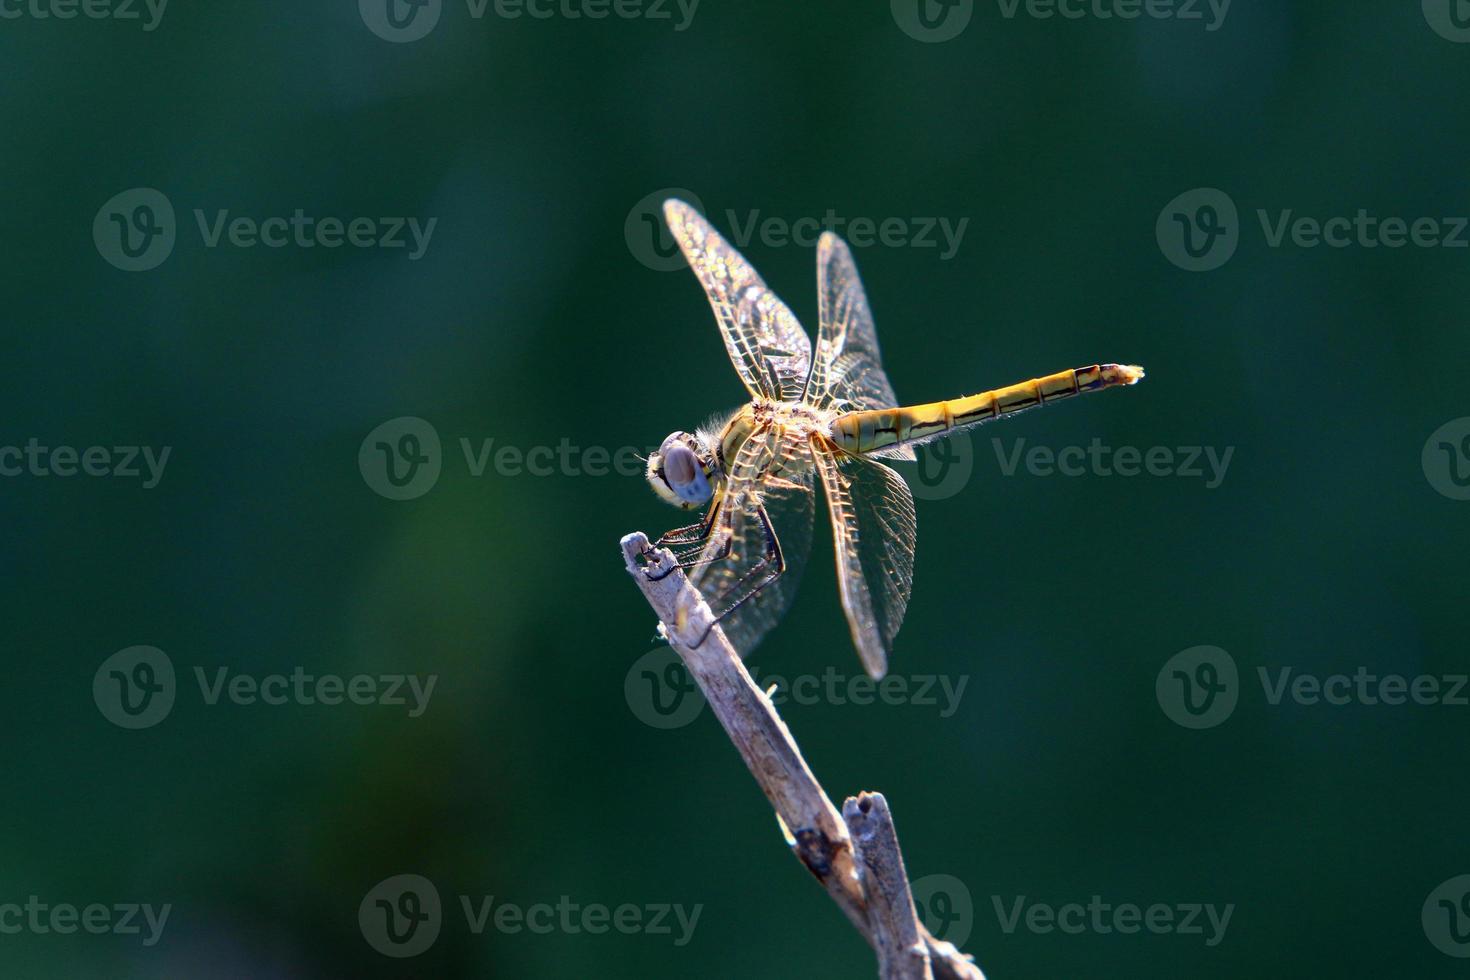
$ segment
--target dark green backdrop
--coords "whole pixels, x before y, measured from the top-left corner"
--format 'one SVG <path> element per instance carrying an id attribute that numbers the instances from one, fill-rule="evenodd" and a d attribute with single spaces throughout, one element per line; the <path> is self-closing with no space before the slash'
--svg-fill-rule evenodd
<path id="1" fill-rule="evenodd" d="M 818 696 L 783 709 L 813 768 L 834 795 L 881 788 L 894 807 L 912 878 L 951 874 L 925 912 L 958 930 L 991 977 L 1463 976 L 1465 840 L 1467 706 L 1445 703 L 1467 656 L 1464 560 L 1470 444 L 1466 298 L 1470 64 L 1466 6 L 1236 0 L 1225 15 L 1154 4 L 1135 20 L 980 0 L 954 8 L 883 2 L 702 0 L 693 17 L 519 18 L 449 0 L 391 25 L 379 3 L 169 3 L 160 20 L 54 16 L 45 0 L 0 0 L 0 323 L 0 513 L 4 527 L 6 805 L 0 840 L 0 973 L 31 977 L 614 977 L 873 976 L 872 954 L 785 849 L 768 807 L 708 712 L 673 730 L 644 723 L 653 616 L 621 569 L 617 537 L 676 523 L 636 475 L 592 475 L 602 452 L 648 447 L 743 398 L 690 273 L 662 270 L 641 206 L 667 188 L 688 189 L 718 226 L 835 215 L 891 223 L 894 237 L 856 250 L 900 397 L 930 401 L 1108 359 L 1145 364 L 1145 383 L 1003 423 L 966 441 L 972 473 L 920 499 L 916 588 L 892 672 L 966 685 L 955 709 Z M 822 533 L 797 606 L 751 661 L 763 679 L 857 674 Z M 207 240 L 197 223 L 293 216 L 436 222 L 426 248 L 258 246 Z M 199 689 L 223 676 L 434 674 L 428 705 L 259 703 Z M 518 906 L 702 906 L 692 935 L 469 927 L 459 897 Z M 1072 903 L 1234 907 L 1224 935 L 1194 934 L 1006 927 L 1019 899 L 1039 916 Z M 404 873 L 427 877 L 444 905 L 437 940 L 416 958 L 389 958 L 370 942 L 378 883 Z M 1325 703 L 1272 690 L 1286 675 L 1436 678 L 1437 704 Z M 46 906 L 170 905 L 161 934 L 58 932 L 23 911 L 32 897 Z M 812 246 L 757 234 L 744 251 L 810 328 L 815 326 Z M 402 417 L 422 418 L 442 440 L 438 481 L 396 501 L 375 446 L 406 447 Z M 1015 452 L 1092 444 L 1171 459 L 1135 476 L 1002 465 Z M 1358 216 L 1421 223 L 1419 240 L 1272 238 L 1279 221 Z M 166 657 L 177 679 L 152 718 L 129 715 L 117 697 Z M 127 446 L 170 451 L 160 479 L 84 473 L 124 467 Z M 954 253 L 896 240 L 938 217 L 966 227 Z M 1190 446 L 1232 453 L 1221 480 L 1187 474 Z M 1221 710 L 1189 715 L 1181 681 L 1215 681 Z M 558 449 L 533 475 L 494 451 Z M 474 476 L 459 440 L 493 454 Z"/>

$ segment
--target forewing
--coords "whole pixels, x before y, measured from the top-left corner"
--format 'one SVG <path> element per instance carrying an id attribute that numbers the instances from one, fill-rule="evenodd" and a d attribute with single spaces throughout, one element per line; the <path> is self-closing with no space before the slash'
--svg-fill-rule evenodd
<path id="1" fill-rule="evenodd" d="M 802 395 L 811 363 L 810 338 L 787 306 L 767 287 L 751 265 L 693 208 L 679 200 L 668 200 L 664 206 L 667 224 L 709 299 L 733 365 L 752 396 L 775 401 L 795 401 Z"/>
<path id="2" fill-rule="evenodd" d="M 839 589 L 852 637 L 867 672 L 876 679 L 885 675 L 892 641 L 901 626 L 911 592 L 916 533 L 916 522 L 912 496 L 906 483 L 886 465 L 870 459 L 818 448 L 814 456 L 822 481 L 833 526 Z"/>
<path id="3" fill-rule="evenodd" d="M 814 515 L 814 477 L 810 447 L 802 438 L 785 435 L 773 428 L 755 432 L 735 455 L 721 500 L 713 534 L 690 577 L 720 620 L 724 633 L 743 658 L 785 614 L 794 596 L 810 550 Z M 762 506 L 778 541 L 786 571 L 768 582 L 767 533 L 761 515 Z M 731 552 L 726 557 L 716 558 L 728 533 Z"/>
<path id="4" fill-rule="evenodd" d="M 852 254 L 844 241 L 829 231 L 821 237 L 818 248 L 818 281 L 819 323 L 814 365 L 804 401 L 819 408 L 841 412 L 894 407 L 899 403 L 884 370 L 874 322 Z M 913 450 L 907 447 L 886 453 L 893 458 L 914 460 Z"/>

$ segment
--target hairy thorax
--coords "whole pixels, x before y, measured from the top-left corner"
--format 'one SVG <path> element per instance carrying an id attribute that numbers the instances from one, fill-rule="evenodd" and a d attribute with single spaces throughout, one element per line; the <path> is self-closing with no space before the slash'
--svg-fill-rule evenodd
<path id="1" fill-rule="evenodd" d="M 756 400 L 738 410 L 713 433 L 718 448 L 721 463 L 726 466 L 734 459 L 740 448 L 753 432 L 773 425 L 803 441 L 813 435 L 830 436 L 830 425 L 837 413 L 797 403 Z"/>

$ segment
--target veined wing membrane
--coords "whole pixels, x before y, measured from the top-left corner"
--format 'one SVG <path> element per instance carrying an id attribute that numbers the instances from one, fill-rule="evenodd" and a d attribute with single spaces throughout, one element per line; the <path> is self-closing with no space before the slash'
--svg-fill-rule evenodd
<path id="1" fill-rule="evenodd" d="M 668 200 L 663 207 L 672 234 L 707 294 L 733 365 L 752 396 L 773 401 L 796 401 L 801 395 L 811 364 L 810 338 L 786 305 L 769 290 L 751 265 L 693 208 L 678 200 Z"/>
<path id="2" fill-rule="evenodd" d="M 894 407 L 899 403 L 883 368 L 876 330 L 863 286 L 848 245 L 831 232 L 822 234 L 818 248 L 818 283 L 819 323 L 814 365 L 803 401 L 820 409 L 851 411 Z M 916 458 L 911 448 L 903 447 L 876 454 L 912 461 Z"/>
<path id="3" fill-rule="evenodd" d="M 916 532 L 916 522 L 912 496 L 906 483 L 892 470 L 876 460 L 836 452 L 814 452 L 832 520 L 840 595 L 855 645 L 869 674 L 876 679 L 884 676 L 893 639 L 902 624 L 911 591 Z"/>
<path id="4" fill-rule="evenodd" d="M 731 644 L 744 658 L 779 620 L 792 602 L 810 550 L 814 517 L 814 476 L 810 446 L 802 439 L 771 428 L 753 433 L 736 454 L 714 522 L 714 529 L 689 577 L 709 604 Z M 780 559 L 772 555 L 772 536 Z"/>

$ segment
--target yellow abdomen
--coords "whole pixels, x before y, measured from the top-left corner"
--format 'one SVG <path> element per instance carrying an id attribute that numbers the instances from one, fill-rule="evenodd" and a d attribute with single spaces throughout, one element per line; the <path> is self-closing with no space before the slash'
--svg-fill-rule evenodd
<path id="1" fill-rule="evenodd" d="M 860 454 L 933 438 L 954 430 L 979 424 L 1082 393 L 1135 383 L 1145 375 L 1142 369 L 1132 365 L 1100 364 L 1061 372 L 972 396 L 914 406 L 851 412 L 837 418 L 831 425 L 831 440 L 847 452 Z"/>

